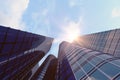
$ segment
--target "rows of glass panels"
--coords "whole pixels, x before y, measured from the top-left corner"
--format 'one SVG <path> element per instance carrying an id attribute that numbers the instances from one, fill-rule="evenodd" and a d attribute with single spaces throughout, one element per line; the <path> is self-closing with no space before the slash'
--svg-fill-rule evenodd
<path id="1" fill-rule="evenodd" d="M 11 57 L 15 57 L 15 56 L 20 54 L 27 50 L 29 50 L 36 47 L 37 45 L 41 44 L 44 40 L 45 38 L 43 36 L 39 36 L 34 34 L 21 31 L 8 28 L 2 27 L 0 27 L 0 62 L 6 60 L 7 60 Z"/>
<path id="2" fill-rule="evenodd" d="M 41 59 L 41 56 L 42 58 L 44 54 L 43 52 L 39 52 L 35 51 L 35 48 L 42 43 L 45 39 L 45 37 L 43 36 L 38 35 L 22 31 L 13 29 L 0 26 L 0 79 L 4 78 L 5 79 L 9 78 L 14 75 L 14 79 L 15 77 L 17 78 L 18 76 L 18 78 L 26 76 L 24 74 L 24 73 L 28 73 L 29 71 L 36 63 L 37 62 Z M 23 75 L 20 76 L 19 72 L 22 73 L 23 71 Z M 23 69 L 25 68 L 26 70 Z"/>
<path id="3" fill-rule="evenodd" d="M 15 75 L 19 75 L 19 74 L 22 70 L 23 69 L 29 65 L 34 64 L 33 67 L 35 64 L 35 63 L 39 61 L 43 56 L 42 52 L 40 55 L 40 52 L 32 52 L 32 53 L 24 55 L 21 56 L 10 61 L 0 64 L 0 79 L 5 79 L 3 78 L 7 79 L 12 78 L 13 75 L 15 78 Z M 29 69 L 31 68 L 27 69 L 27 70 L 31 70 Z"/>
<path id="4" fill-rule="evenodd" d="M 38 79 L 42 80 L 44 77 L 48 68 L 50 63 L 52 59 L 51 57 L 50 59 L 50 55 L 47 59 L 49 60 L 45 61 L 45 63 L 43 67 L 43 68 L 39 74 L 37 78 Z"/>
<path id="5" fill-rule="evenodd" d="M 72 69 L 77 80 L 84 80 L 88 79 L 97 80 L 112 80 L 114 79 L 119 80 L 120 78 L 120 59 L 118 58 L 117 57 L 120 56 L 119 48 L 120 44 L 120 38 L 119 33 L 120 35 L 120 30 L 118 29 L 115 30 L 107 31 L 99 33 L 91 34 L 86 36 L 82 36 L 80 41 L 83 45 L 84 43 L 83 47 L 90 48 L 93 50 L 97 50 L 95 51 L 91 51 L 88 49 L 84 49 L 80 47 L 78 49 L 73 46 L 68 46 L 72 49 L 70 50 L 68 50 L 67 53 L 63 53 L 66 54 L 68 55 L 66 55 Z M 118 56 L 116 57 L 114 57 L 108 54 L 104 54 L 106 53 L 109 53 L 113 55 Z M 107 68 L 108 67 L 110 68 Z"/>
<path id="6" fill-rule="evenodd" d="M 117 67 L 114 63 L 114 61 L 113 60 L 115 59 L 112 60 L 113 62 L 110 62 L 109 59 L 110 59 L 114 58 L 112 56 L 102 53 L 94 51 L 90 52 L 87 53 L 83 51 L 84 52 L 79 53 L 78 51 L 77 55 L 78 53 L 77 57 L 80 57 L 79 55 L 83 54 L 82 53 L 86 55 L 84 55 L 80 58 L 78 60 L 74 59 L 77 58 L 75 57 L 69 62 L 72 63 L 70 62 L 75 63 L 71 65 L 71 67 L 75 75 L 77 80 L 83 79 L 84 80 L 86 78 L 91 78 L 91 77 L 96 79 L 97 80 L 104 80 L 111 79 L 116 75 L 118 74 L 120 70 L 119 68 L 120 64 L 118 65 L 117 63 Z M 110 67 L 111 66 L 110 68 L 106 69 L 108 67 L 102 66 L 100 68 L 98 67 L 97 66 L 101 64 L 104 65 L 104 64 L 108 64 L 108 62 Z M 102 76 L 103 76 L 103 78 L 99 78 Z M 99 72 L 95 72 L 95 70 L 97 71 Z M 114 70 L 111 71 L 111 69 L 112 69 Z M 96 75 L 98 74 L 101 76 Z M 119 64 L 120 62 L 120 61 L 118 62 Z M 112 71 L 114 71 L 115 69 L 115 72 Z M 117 69 L 117 73 L 116 71 Z M 107 60 L 108 58 L 108 61 Z M 109 72 L 106 72 L 107 71 Z M 109 73 L 110 72 L 112 73 Z"/>
<path id="7" fill-rule="evenodd" d="M 119 33 L 120 35 L 120 29 L 114 29 L 116 30 L 112 30 L 98 33 L 86 35 L 81 37 L 81 39 L 80 43 L 81 43 L 85 44 L 83 46 L 87 48 L 90 48 L 94 50 L 100 51 L 105 53 L 109 53 L 116 56 L 120 56 L 119 54 L 120 52 L 119 47 L 120 49 L 119 44 L 120 46 L 120 38 Z"/>

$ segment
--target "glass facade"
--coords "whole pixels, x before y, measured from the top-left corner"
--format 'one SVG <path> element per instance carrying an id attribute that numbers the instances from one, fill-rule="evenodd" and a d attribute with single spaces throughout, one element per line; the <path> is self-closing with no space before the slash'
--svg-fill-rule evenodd
<path id="1" fill-rule="evenodd" d="M 116 29 L 114 30 L 107 31 L 91 34 L 85 35 L 80 37 L 78 41 L 74 42 L 77 44 L 84 47 L 94 50 L 99 51 L 104 53 L 108 53 L 117 57 L 119 56 L 120 58 L 120 29 Z"/>
<path id="2" fill-rule="evenodd" d="M 3 80 L 120 80 L 120 29 L 118 29 L 102 32 L 91 34 L 86 35 L 79 38 L 79 40 L 72 43 L 65 42 L 65 41 L 60 44 L 59 47 L 58 59 L 54 56 L 53 55 L 49 55 L 45 60 L 39 68 L 38 63 L 49 50 L 51 46 L 53 39 L 48 37 L 43 36 L 27 32 L 13 29 L 6 27 L 0 26 L 0 79 Z"/>
<path id="3" fill-rule="evenodd" d="M 55 74 L 56 76 L 57 64 L 57 58 L 54 57 L 56 56 L 51 55 L 50 54 L 39 68 L 36 73 L 35 73 L 31 79 L 32 80 L 55 80 L 56 78 Z"/>
<path id="4" fill-rule="evenodd" d="M 3 80 L 3 79 L 6 80 L 10 80 L 8 79 L 14 80 L 18 79 L 19 80 L 19 79 L 23 80 L 27 79 L 31 76 L 32 72 L 31 70 L 39 61 L 46 53 L 51 46 L 52 42 L 52 40 L 54 39 L 43 36 L 35 34 L 30 33 L 28 32 L 17 30 L 2 26 L 0 26 L 0 79 Z M 41 45 L 45 47 L 47 48 L 43 50 L 42 50 Z M 49 44 L 48 45 L 45 41 L 48 39 Z"/>
<path id="5" fill-rule="evenodd" d="M 58 79 L 56 80 L 119 80 L 120 78 L 119 79 L 120 73 L 120 58 L 118 57 L 114 57 L 113 55 L 104 53 L 99 51 L 93 50 L 89 48 L 85 48 L 77 45 L 73 43 L 63 42 L 60 45 L 60 47 L 58 59 L 58 72 L 57 70 Z M 97 45 L 100 45 L 98 42 Z M 72 77 L 72 79 L 69 78 Z M 68 74 L 67 72 L 68 69 Z"/>

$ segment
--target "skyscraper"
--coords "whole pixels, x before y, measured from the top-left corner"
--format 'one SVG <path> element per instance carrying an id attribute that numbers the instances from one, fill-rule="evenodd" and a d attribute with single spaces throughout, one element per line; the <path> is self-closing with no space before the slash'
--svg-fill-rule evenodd
<path id="1" fill-rule="evenodd" d="M 17 30 L 2 26 L 0 26 L 0 79 L 4 79 L 7 80 L 9 79 L 14 80 L 18 79 L 19 80 L 19 79 L 24 80 L 29 79 L 30 76 L 33 75 L 32 69 L 37 65 L 39 61 L 49 50 L 51 46 L 53 39 L 51 38 L 39 35 L 30 33 L 28 32 Z"/>
<path id="2" fill-rule="evenodd" d="M 71 76 L 72 78 L 72 80 L 119 80 L 120 78 L 120 45 L 119 47 L 120 41 L 120 29 L 114 29 L 116 30 L 112 30 L 101 32 L 85 35 L 80 37 L 74 42 L 73 43 L 63 42 L 60 44 L 58 60 L 58 73 L 57 71 L 58 76 L 58 80 L 71 80 Z M 69 67 L 65 68 L 64 65 L 65 67 L 67 62 L 69 66 Z M 64 76 L 65 74 L 63 76 L 63 73 L 66 73 L 66 76 Z M 71 75 L 70 77 L 70 73 L 71 71 Z"/>
<path id="3" fill-rule="evenodd" d="M 55 56 L 51 55 L 50 54 L 39 68 L 32 78 L 30 79 L 33 80 L 55 80 L 56 78 L 57 62 L 57 58 Z"/>
<path id="4" fill-rule="evenodd" d="M 60 45 L 59 51 L 58 62 L 57 80 L 120 80 L 120 58 L 116 57 L 115 57 L 112 55 L 90 49 L 79 46 L 75 44 L 66 42 L 62 42 Z"/>
<path id="5" fill-rule="evenodd" d="M 118 29 L 107 31 L 91 34 L 86 35 L 79 37 L 80 38 L 72 43 L 69 43 L 64 41 L 59 45 L 59 49 L 58 58 L 52 55 L 49 55 L 45 60 L 39 68 L 38 63 L 50 49 L 53 39 L 48 37 L 27 32 L 13 29 L 6 27 L 0 26 L 0 79 L 5 80 L 120 80 L 120 34 L 120 29 Z"/>
<path id="6" fill-rule="evenodd" d="M 116 29 L 112 30 L 101 32 L 90 34 L 83 36 L 79 37 L 79 38 L 75 43 L 81 46 L 94 50 L 99 51 L 104 53 L 108 53 L 114 56 L 118 57 L 119 56 L 120 58 L 120 29 Z"/>

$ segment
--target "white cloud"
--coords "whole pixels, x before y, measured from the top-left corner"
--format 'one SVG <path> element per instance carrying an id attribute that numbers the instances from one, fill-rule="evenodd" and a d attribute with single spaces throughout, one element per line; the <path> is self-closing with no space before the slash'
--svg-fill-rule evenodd
<path id="1" fill-rule="evenodd" d="M 113 18 L 118 17 L 120 17 L 120 8 L 113 8 L 112 12 L 112 16 Z"/>
<path id="2" fill-rule="evenodd" d="M 0 25 L 3 25 L 8 26 L 13 28 L 22 29 L 24 28 L 24 22 L 22 22 L 22 16 L 24 12 L 28 6 L 29 2 L 29 0 L 0 0 Z"/>
<path id="3" fill-rule="evenodd" d="M 50 30 L 51 32 L 51 27 L 52 21 L 51 23 L 52 19 L 51 21 L 52 15 L 54 15 L 54 13 L 56 6 L 56 0 L 47 0 L 43 2 L 42 0 L 43 4 L 45 4 L 45 6 L 43 5 L 41 5 L 39 9 L 37 11 L 31 12 L 32 22 L 34 24 L 34 28 L 32 28 L 33 32 L 38 33 L 42 35 L 49 36 L 51 34 Z M 41 31 L 38 30 L 41 29 Z M 36 5 L 35 7 L 37 7 Z"/>
<path id="4" fill-rule="evenodd" d="M 83 0 L 69 0 L 69 5 L 70 7 L 81 6 L 83 4 Z"/>
<path id="5" fill-rule="evenodd" d="M 40 28 L 42 30 L 37 32 L 40 34 L 45 35 L 49 33 L 50 31 L 50 27 L 49 14 L 49 9 L 47 8 L 42 8 L 44 9 L 37 12 L 33 12 L 31 16 L 32 16 L 32 18 L 34 25 L 34 29 L 35 31 Z M 43 26 L 44 26 L 44 27 L 43 28 Z"/>

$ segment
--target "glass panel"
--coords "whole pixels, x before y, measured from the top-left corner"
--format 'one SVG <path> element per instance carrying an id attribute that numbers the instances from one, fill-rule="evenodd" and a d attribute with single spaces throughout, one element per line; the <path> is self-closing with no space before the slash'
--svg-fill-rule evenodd
<path id="1" fill-rule="evenodd" d="M 18 31 L 13 29 L 9 29 L 8 34 L 7 32 L 7 37 L 6 42 L 14 42 L 16 38 L 17 34 Z"/>
<path id="2" fill-rule="evenodd" d="M 115 76 L 116 74 L 120 72 L 120 68 L 110 63 L 107 63 L 100 67 L 100 68 L 102 71 L 111 77 Z M 113 63 L 114 63 L 114 62 L 113 61 Z"/>
<path id="3" fill-rule="evenodd" d="M 97 57 L 93 57 L 92 60 L 88 61 L 94 65 L 96 65 L 103 61 L 103 60 L 99 58 L 96 56 Z M 99 54 L 99 56 L 100 56 L 100 55 Z"/>
<path id="4" fill-rule="evenodd" d="M 11 51 L 13 44 L 4 44 L 4 49 L 3 47 L 2 53 L 9 53 Z"/>
<path id="5" fill-rule="evenodd" d="M 102 55 L 99 55 L 98 57 L 104 60 L 107 59 L 111 58 L 113 57 L 105 54 Z"/>
<path id="6" fill-rule="evenodd" d="M 21 46 L 21 43 L 16 43 L 14 47 L 14 52 L 17 52 Z"/>
<path id="7" fill-rule="evenodd" d="M 95 66 L 93 66 L 89 63 L 88 63 L 84 65 L 83 68 L 86 73 L 87 73 Z"/>
<path id="8" fill-rule="evenodd" d="M 8 54 L 3 54 L 1 55 L 0 56 L 0 62 L 7 60 L 8 60 L 9 56 Z"/>
<path id="9" fill-rule="evenodd" d="M 7 62 L 0 64 L 0 75 L 2 72 L 6 72 L 4 71 L 6 68 Z"/>
<path id="10" fill-rule="evenodd" d="M 13 34 L 11 34 L 10 32 L 8 33 L 7 34 L 6 42 L 15 42 L 16 37 L 17 33 Z"/>
<path id="11" fill-rule="evenodd" d="M 79 59 L 78 63 L 80 64 L 84 62 L 85 61 L 87 60 L 83 57 L 80 59 Z"/>
<path id="12" fill-rule="evenodd" d="M 73 71 L 80 66 L 76 65 L 78 64 L 76 62 L 73 66 L 72 64 L 72 69 Z"/>
<path id="13" fill-rule="evenodd" d="M 4 42 L 4 39 L 5 35 L 1 35 L 0 33 L 0 42 Z"/>
<path id="14" fill-rule="evenodd" d="M 76 79 L 79 80 L 82 78 L 83 75 L 84 77 L 85 73 L 81 70 L 77 70 L 79 71 L 75 72 Z"/>
<path id="15" fill-rule="evenodd" d="M 94 78 L 96 80 L 111 80 L 109 79 L 102 73 L 98 70 L 94 72 L 90 77 Z"/>
<path id="16" fill-rule="evenodd" d="M 120 67 L 120 60 L 119 59 L 117 60 L 112 61 L 109 63 L 114 63 L 116 65 Z"/>

